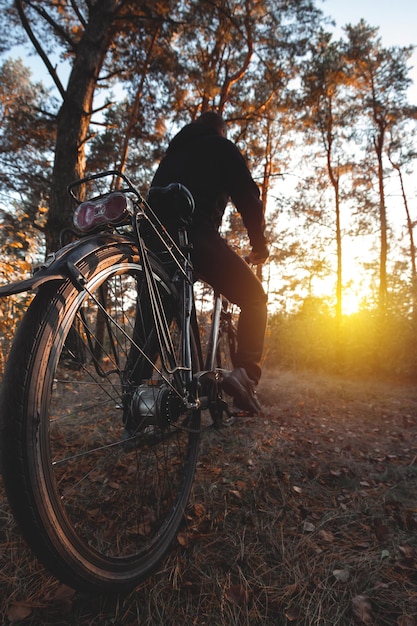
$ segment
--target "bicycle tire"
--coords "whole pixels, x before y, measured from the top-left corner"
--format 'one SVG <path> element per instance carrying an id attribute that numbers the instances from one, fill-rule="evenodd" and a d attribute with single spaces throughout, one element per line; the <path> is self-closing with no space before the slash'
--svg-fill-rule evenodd
<path id="1" fill-rule="evenodd" d="M 204 369 L 208 371 L 216 371 L 218 375 L 214 378 L 209 376 L 207 380 L 205 389 L 209 399 L 209 410 L 212 422 L 215 427 L 228 426 L 234 424 L 235 418 L 230 409 L 233 399 L 227 396 L 222 388 L 221 382 L 224 375 L 235 368 L 237 347 L 237 330 L 235 322 L 236 317 L 229 302 L 225 298 L 218 299 L 215 295 L 213 288 L 207 283 L 200 281 L 199 299 L 197 298 L 199 305 L 196 311 L 203 355 Z"/>
<path id="2" fill-rule="evenodd" d="M 5 371 L 0 402 L 0 414 L 2 471 L 7 495 L 18 526 L 33 552 L 51 573 L 71 587 L 90 592 L 121 592 L 134 587 L 159 565 L 177 534 L 192 487 L 198 452 L 200 413 L 195 410 L 187 410 L 179 399 L 178 380 L 160 378 L 161 366 L 155 329 L 145 301 L 144 272 L 135 245 L 120 242 L 95 250 L 77 266 L 87 282 L 82 287 L 68 280 L 43 286 L 35 297 L 18 330 Z M 160 300 L 167 312 L 172 342 L 177 348 L 181 316 L 176 288 L 158 262 L 152 260 L 152 270 Z"/>
<path id="3" fill-rule="evenodd" d="M 237 349 L 237 329 L 235 325 L 231 311 L 222 309 L 215 357 L 217 370 L 221 373 L 225 372 L 229 372 L 234 369 Z M 236 416 L 230 411 L 230 407 L 234 400 L 228 396 L 221 387 L 219 395 L 220 400 L 224 401 L 223 410 L 219 410 L 217 418 L 213 421 L 219 425 L 224 426 L 231 426 L 235 422 Z"/>
<path id="4" fill-rule="evenodd" d="M 231 311 L 223 310 L 221 314 L 219 333 L 216 355 L 216 364 L 218 369 L 231 371 L 235 366 L 237 347 L 237 329 L 234 322 Z"/>

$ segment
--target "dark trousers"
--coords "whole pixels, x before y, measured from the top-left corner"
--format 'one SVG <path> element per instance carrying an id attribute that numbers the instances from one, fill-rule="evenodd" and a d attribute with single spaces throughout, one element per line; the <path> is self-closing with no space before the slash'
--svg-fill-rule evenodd
<path id="1" fill-rule="evenodd" d="M 215 230 L 209 229 L 191 229 L 190 238 L 193 247 L 192 258 L 195 270 L 204 280 L 233 303 L 240 307 L 240 314 L 238 326 L 238 346 L 236 366 L 245 368 L 249 377 L 256 383 L 260 380 L 261 372 L 260 364 L 263 348 L 267 317 L 267 298 L 261 283 L 246 262 L 228 246 L 226 242 Z"/>

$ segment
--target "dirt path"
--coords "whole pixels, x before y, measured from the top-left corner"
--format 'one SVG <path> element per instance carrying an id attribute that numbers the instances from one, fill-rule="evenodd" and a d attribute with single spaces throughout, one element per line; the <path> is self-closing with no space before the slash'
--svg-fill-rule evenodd
<path id="1" fill-rule="evenodd" d="M 158 573 L 125 598 L 86 598 L 72 592 L 47 575 L 25 548 L 16 531 L 7 505 L 0 499 L 0 527 L 1 623 L 46 624 L 108 624 L 240 626 L 323 625 L 417 626 L 417 387 L 348 381 L 330 377 L 276 372 L 264 376 L 259 394 L 266 411 L 262 417 L 242 420 L 229 429 L 205 432 L 193 496 L 177 542 Z"/>

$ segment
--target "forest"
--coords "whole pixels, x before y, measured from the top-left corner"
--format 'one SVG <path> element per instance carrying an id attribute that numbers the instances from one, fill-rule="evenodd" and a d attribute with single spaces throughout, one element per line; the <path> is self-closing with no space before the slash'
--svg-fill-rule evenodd
<path id="1" fill-rule="evenodd" d="M 364 22 L 344 25 L 342 38 L 335 39 L 325 4 L 310 0 L 117 0 L 15 0 L 0 0 L 2 18 L 0 29 L 0 284 L 27 277 L 46 255 L 60 248 L 60 232 L 70 226 L 73 208 L 66 190 L 68 183 L 84 175 L 112 168 L 128 173 L 145 192 L 167 144 L 178 129 L 208 109 L 218 111 L 228 122 L 229 136 L 245 154 L 264 201 L 271 255 L 261 272 L 269 297 L 269 319 L 265 356 L 266 366 L 415 381 L 417 306 L 415 163 L 417 154 L 415 147 L 417 107 L 409 101 L 411 47 L 385 47 L 377 28 Z M 17 324 L 32 297 L 29 293 L 0 301 L 0 376 Z M 231 244 L 246 254 L 249 246 L 238 214 L 231 207 L 223 228 Z M 39 60 L 40 73 L 34 75 L 15 51 L 22 45 Z"/>
<path id="2" fill-rule="evenodd" d="M 165 556 L 154 572 L 129 592 L 96 594 L 74 590 L 45 570 L 21 535 L 5 494 L 7 455 L 10 493 L 30 503 L 30 519 L 38 526 L 47 509 L 50 522 L 42 536 L 45 543 L 68 528 L 82 538 L 83 523 L 104 539 L 122 555 L 125 542 L 146 540 L 152 521 L 151 509 L 144 505 L 129 534 L 122 532 L 130 508 L 147 488 L 158 509 L 165 505 L 158 488 L 170 485 L 177 468 L 176 457 L 160 456 L 156 445 L 131 447 L 103 445 L 101 437 L 122 426 L 120 403 L 98 401 L 97 390 L 85 384 L 78 399 L 68 395 L 69 383 L 87 380 L 74 371 L 54 381 L 47 361 L 30 365 L 45 388 L 50 387 L 58 404 L 34 401 L 25 421 L 16 419 L 14 409 L 23 405 L 20 394 L 38 398 L 18 351 L 9 370 L 8 391 L 14 402 L 1 404 L 2 475 L 0 481 L 0 622 L 6 624 L 47 625 L 202 626 L 417 626 L 417 514 L 417 386 L 416 135 L 417 105 L 410 101 L 412 47 L 385 46 L 376 27 L 363 21 L 345 25 L 337 38 L 323 0 L 0 0 L 0 285 L 27 277 L 63 244 L 62 234 L 71 228 L 74 206 L 66 190 L 70 181 L 111 168 L 128 174 L 144 195 L 170 139 L 184 125 L 212 109 L 227 120 L 228 134 L 245 156 L 264 200 L 270 259 L 257 271 L 269 295 L 269 312 L 263 374 L 258 390 L 262 411 L 219 428 L 177 428 L 178 437 L 161 437 L 162 444 L 201 437 L 191 497 L 186 504 L 175 498 L 173 509 L 183 517 Z M 0 383 L 15 331 L 34 294 L 25 293 L 0 299 Z M 239 215 L 230 205 L 221 230 L 232 246 L 245 256 L 251 250 Z M 76 439 L 90 441 L 101 430 L 90 454 L 74 453 Z M 30 502 L 26 486 L 41 474 L 37 463 L 48 470 Z M 36 329 L 37 308 L 27 320 L 38 347 L 44 340 Z M 41 411 L 47 415 L 47 428 L 39 428 Z M 59 484 L 56 500 L 43 498 Z M 98 376 L 102 373 L 98 355 L 93 358 Z M 191 466 L 188 442 L 185 471 Z M 54 419 L 57 406 L 66 419 Z M 67 391 L 54 393 L 62 380 Z M 167 414 L 162 430 L 172 422 Z"/>

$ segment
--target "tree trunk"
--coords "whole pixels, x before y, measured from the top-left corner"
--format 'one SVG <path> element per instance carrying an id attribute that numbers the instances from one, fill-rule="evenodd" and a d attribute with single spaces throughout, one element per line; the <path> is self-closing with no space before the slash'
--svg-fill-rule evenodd
<path id="1" fill-rule="evenodd" d="M 380 312 L 385 312 L 387 304 L 387 271 L 386 267 L 387 261 L 388 244 L 387 237 L 387 221 L 385 201 L 385 191 L 383 174 L 382 151 L 382 146 L 383 140 L 377 148 L 378 168 L 379 200 L 380 235 L 380 268 L 379 291 L 379 304 Z"/>
<path id="2" fill-rule="evenodd" d="M 398 173 L 401 189 L 401 193 L 406 214 L 407 231 L 409 240 L 410 259 L 411 267 L 411 280 L 412 300 L 413 314 L 417 314 L 417 277 L 416 254 L 416 249 L 414 239 L 414 228 L 409 209 L 407 197 L 405 190 L 403 177 L 400 165 L 394 163 L 390 157 L 390 161 L 393 167 Z"/>
<path id="3" fill-rule="evenodd" d="M 341 227 L 340 204 L 339 181 L 339 172 L 332 167 L 332 155 L 333 141 L 329 132 L 329 137 L 327 143 L 325 143 L 327 154 L 327 168 L 330 181 L 334 191 L 335 203 L 335 220 L 336 240 L 337 262 L 336 300 L 336 307 L 335 311 L 337 324 L 339 325 L 341 321 L 342 315 L 343 284 L 342 283 L 343 270 L 342 263 L 342 238 Z"/>
<path id="4" fill-rule="evenodd" d="M 46 244 L 47 252 L 56 251 L 60 246 L 60 233 L 65 228 L 71 227 L 73 207 L 66 190 L 68 183 L 84 175 L 85 169 L 85 149 L 92 110 L 93 98 L 97 80 L 108 48 L 113 35 L 112 27 L 114 16 L 119 4 L 118 0 L 102 0 L 92 5 L 84 34 L 77 47 L 77 51 L 64 100 L 58 115 L 56 147 L 51 186 L 50 204 L 46 228 Z"/>

